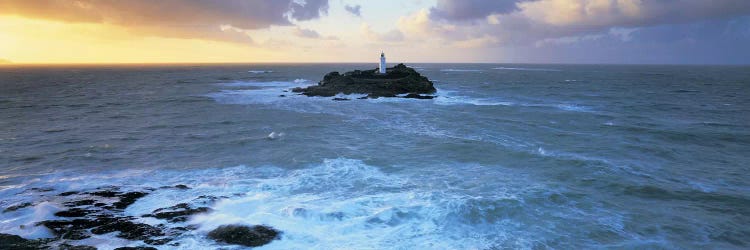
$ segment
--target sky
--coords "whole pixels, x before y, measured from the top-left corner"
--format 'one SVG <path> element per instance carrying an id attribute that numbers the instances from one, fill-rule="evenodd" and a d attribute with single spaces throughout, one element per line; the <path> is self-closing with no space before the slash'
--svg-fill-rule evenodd
<path id="1" fill-rule="evenodd" d="M 0 63 L 153 63 L 292 62 L 376 62 L 382 49 L 390 62 L 543 63 L 687 64 L 750 64 L 750 0 L 377 0 L 159 0 L 0 0 Z"/>

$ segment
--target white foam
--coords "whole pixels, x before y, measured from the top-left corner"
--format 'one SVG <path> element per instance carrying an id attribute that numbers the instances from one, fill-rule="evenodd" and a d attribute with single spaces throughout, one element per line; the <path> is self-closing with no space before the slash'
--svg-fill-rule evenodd
<path id="1" fill-rule="evenodd" d="M 582 106 L 574 104 L 558 104 L 554 106 L 562 110 L 569 111 L 587 112 L 591 110 L 589 107 Z"/>
<path id="2" fill-rule="evenodd" d="M 249 73 L 257 74 L 272 73 L 274 72 L 270 70 L 248 70 Z"/>
<path id="3" fill-rule="evenodd" d="M 464 105 L 487 106 L 510 106 L 514 105 L 514 103 L 497 99 L 498 98 L 481 98 L 473 97 L 462 95 L 456 95 L 457 91 L 439 89 L 437 93 L 436 92 L 437 97 L 433 99 L 433 102 L 438 105 Z"/>
<path id="4" fill-rule="evenodd" d="M 176 238 L 180 249 L 213 249 L 219 246 L 204 235 L 219 225 L 234 223 L 251 225 L 264 224 L 283 231 L 282 238 L 258 249 L 380 249 L 384 248 L 483 249 L 503 239 L 496 234 L 505 232 L 499 228 L 481 228 L 485 225 L 468 225 L 457 222 L 455 217 L 465 213 L 461 208 L 478 197 L 464 195 L 464 187 L 453 185 L 445 188 L 442 183 L 457 183 L 455 179 L 447 182 L 441 178 L 460 178 L 455 172 L 486 171 L 475 165 L 447 166 L 438 171 L 450 174 L 445 175 L 406 173 L 385 173 L 378 168 L 353 159 L 332 159 L 305 168 L 291 171 L 272 167 L 238 167 L 184 171 L 157 170 L 149 171 L 126 171 L 111 173 L 81 175 L 86 182 L 81 184 L 80 179 L 54 175 L 42 178 L 33 184 L 52 184 L 56 189 L 55 194 L 63 190 L 74 190 L 78 188 L 104 186 L 116 183 L 123 191 L 142 188 L 144 183 L 154 186 L 188 184 L 192 189 L 157 189 L 128 207 L 124 214 L 138 217 L 155 209 L 185 202 L 191 203 L 197 195 L 229 196 L 210 206 L 214 212 L 194 216 L 184 225 L 197 224 L 198 229 Z M 17 230 L 18 225 L 49 219 L 64 198 L 52 196 L 55 200 L 19 210 L 17 214 L 3 213 L 0 222 L 0 232 L 38 238 L 52 236 L 42 227 L 30 227 L 25 231 Z M 138 246 L 138 241 L 129 242 L 116 238 L 114 233 L 96 236 L 74 244 L 86 244 L 108 249 L 124 245 Z M 511 199 L 514 195 L 503 188 L 495 187 L 491 194 Z M 165 222 L 149 218 L 138 220 L 153 225 Z M 508 186 L 508 180 L 503 179 L 501 183 Z M 50 197 L 42 195 L 30 198 Z"/>
<path id="5" fill-rule="evenodd" d="M 285 133 L 281 132 L 271 132 L 267 137 L 267 139 L 272 140 L 274 140 L 279 139 L 285 135 Z"/>
<path id="6" fill-rule="evenodd" d="M 25 238 L 33 239 L 54 237 L 50 231 L 44 227 L 35 226 L 36 222 L 53 219 L 55 218 L 54 213 L 61 210 L 61 205 L 45 201 L 29 207 L 19 209 L 15 211 L 4 211 L 0 217 L 0 232 L 18 235 Z"/>
<path id="7" fill-rule="evenodd" d="M 484 241 L 468 236 L 464 238 L 453 238 L 443 235 L 442 224 L 452 210 L 441 203 L 448 197 L 435 197 L 436 193 L 423 190 L 410 183 L 408 179 L 386 174 L 357 160 L 337 159 L 325 161 L 321 166 L 298 170 L 277 178 L 259 179 L 254 188 L 248 189 L 245 197 L 224 200 L 215 205 L 213 213 L 196 216 L 189 222 L 201 225 L 198 231 L 204 233 L 220 225 L 232 223 L 270 225 L 284 232 L 281 240 L 273 242 L 263 248 L 282 249 L 350 249 L 432 247 L 443 248 L 485 248 Z"/>
<path id="8" fill-rule="evenodd" d="M 501 101 L 488 98 L 475 98 L 464 96 L 452 96 L 438 95 L 438 97 L 434 99 L 434 103 L 440 105 L 464 105 L 487 106 L 513 106 L 514 104 L 513 102 Z"/>

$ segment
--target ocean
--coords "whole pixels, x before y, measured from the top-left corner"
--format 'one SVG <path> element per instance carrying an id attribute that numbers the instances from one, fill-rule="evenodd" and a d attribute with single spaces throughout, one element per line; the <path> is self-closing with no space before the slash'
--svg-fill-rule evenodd
<path id="1" fill-rule="evenodd" d="M 374 64 L 277 64 L 0 66 L 0 210 L 0 232 L 32 239 L 56 237 L 40 221 L 67 219 L 56 216 L 72 198 L 59 193 L 108 189 L 149 193 L 117 213 L 159 228 L 189 227 L 171 235 L 169 243 L 155 245 L 106 233 L 78 240 L 62 239 L 53 244 L 91 245 L 101 249 L 146 245 L 164 249 L 195 249 L 234 248 L 205 237 L 208 231 L 225 224 L 267 225 L 282 232 L 279 238 L 257 249 L 740 249 L 750 246 L 750 66 L 561 65 L 469 64 L 409 64 L 435 83 L 437 98 L 430 100 L 395 98 L 335 101 L 330 97 L 307 97 L 288 92 L 290 88 L 317 84 L 327 72 L 376 68 Z M 209 212 L 195 214 L 180 223 L 141 216 L 179 203 L 210 208 Z M 188 188 L 164 188 L 179 185 Z"/>

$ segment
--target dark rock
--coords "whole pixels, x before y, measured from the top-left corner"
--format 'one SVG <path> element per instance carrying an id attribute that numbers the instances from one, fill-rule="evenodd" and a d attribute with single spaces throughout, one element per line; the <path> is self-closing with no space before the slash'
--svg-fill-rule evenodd
<path id="1" fill-rule="evenodd" d="M 280 95 L 278 96 L 280 97 L 286 97 L 286 95 L 282 95 L 284 94 Z"/>
<path id="2" fill-rule="evenodd" d="M 188 217 L 195 214 L 202 213 L 210 212 L 212 210 L 210 208 L 206 207 L 191 208 L 187 203 L 181 203 L 174 206 L 166 208 L 162 208 L 154 210 L 153 214 L 147 215 L 143 215 L 143 217 L 154 217 L 160 219 L 165 219 L 171 222 L 182 222 L 187 221 Z"/>
<path id="3" fill-rule="evenodd" d="M 89 194 L 97 196 L 104 197 L 112 198 L 116 196 L 121 193 L 115 191 L 109 190 L 104 190 L 100 191 L 92 192 Z"/>
<path id="4" fill-rule="evenodd" d="M 43 225 L 52 231 L 58 238 L 65 239 L 78 240 L 87 238 L 91 237 L 89 236 L 86 230 L 90 228 L 94 227 L 98 224 L 96 222 L 86 219 L 76 219 L 72 220 L 55 220 L 43 221 L 37 224 Z"/>
<path id="5" fill-rule="evenodd" d="M 97 248 L 96 247 L 81 245 L 76 245 L 62 244 L 58 246 L 58 249 L 63 250 L 97 250 Z"/>
<path id="6" fill-rule="evenodd" d="M 76 191 L 70 191 L 68 192 L 64 192 L 57 195 L 60 196 L 68 196 L 80 193 Z"/>
<path id="7" fill-rule="evenodd" d="M 131 222 L 127 217 L 123 217 L 97 224 L 102 225 L 92 229 L 91 232 L 95 234 L 104 234 L 117 231 L 121 232 L 116 237 L 132 240 L 146 240 L 154 237 L 163 236 L 164 234 L 162 230 L 156 227 L 147 224 Z M 111 218 L 104 218 L 108 220 Z"/>
<path id="8" fill-rule="evenodd" d="M 426 95 L 422 95 L 411 93 L 403 97 L 404 98 L 422 99 L 432 99 L 436 97 L 434 96 Z"/>
<path id="9" fill-rule="evenodd" d="M 49 187 L 46 187 L 42 188 L 31 188 L 30 190 L 38 192 L 49 192 L 54 190 L 53 188 Z"/>
<path id="10" fill-rule="evenodd" d="M 64 205 L 68 207 L 74 207 L 81 206 L 92 205 L 97 201 L 89 199 L 84 199 L 86 200 L 79 200 L 75 201 L 65 202 Z"/>
<path id="11" fill-rule="evenodd" d="M 241 225 L 223 225 L 209 232 L 208 237 L 218 242 L 254 247 L 261 246 L 269 243 L 280 236 L 280 233 L 273 228 L 261 225 L 252 226 L 252 227 Z"/>
<path id="12" fill-rule="evenodd" d="M 68 210 L 56 212 L 54 215 L 60 217 L 83 217 L 95 212 L 97 211 L 92 210 L 77 208 L 73 208 Z"/>
<path id="13" fill-rule="evenodd" d="M 157 248 L 152 247 L 140 246 L 138 247 L 122 247 L 116 248 L 113 250 L 157 250 Z"/>
<path id="14" fill-rule="evenodd" d="M 334 98 L 331 100 L 338 101 L 348 101 L 351 99 L 347 98 Z"/>
<path id="15" fill-rule="evenodd" d="M 189 189 L 191 188 L 186 185 L 182 184 L 178 184 L 178 185 L 173 186 L 178 189 L 182 189 L 184 190 Z"/>
<path id="16" fill-rule="evenodd" d="M 173 240 L 172 238 L 162 238 L 160 239 L 150 239 L 144 240 L 144 244 L 145 243 L 152 245 L 163 245 Z"/>
<path id="17" fill-rule="evenodd" d="M 395 97 L 396 95 L 409 93 L 420 94 L 430 94 L 436 91 L 431 81 L 417 72 L 417 71 L 402 64 L 399 64 L 394 67 L 387 69 L 386 74 L 381 74 L 377 73 L 377 69 L 373 70 L 357 70 L 344 73 L 343 75 L 338 72 L 331 72 L 325 75 L 322 81 L 315 86 L 311 86 L 304 88 L 295 88 L 291 91 L 298 92 L 308 96 L 318 96 L 329 97 L 334 96 L 340 93 L 349 94 L 359 93 L 366 94 L 371 98 L 386 97 Z"/>
<path id="18" fill-rule="evenodd" d="M 10 212 L 15 211 L 19 209 L 25 208 L 33 205 L 33 203 L 29 202 L 25 202 L 20 204 L 11 206 L 6 208 L 3 212 Z"/>
<path id="19" fill-rule="evenodd" d="M 21 237 L 16 235 L 6 234 L 0 233 L 0 249 L 26 250 L 46 249 L 50 248 L 45 245 L 48 241 L 47 239 L 33 240 L 25 239 Z"/>
<path id="20" fill-rule="evenodd" d="M 113 203 L 113 206 L 118 209 L 124 209 L 135 202 L 138 199 L 142 197 L 147 195 L 147 193 L 141 192 L 129 192 L 121 195 L 117 195 L 121 198 L 118 202 Z"/>

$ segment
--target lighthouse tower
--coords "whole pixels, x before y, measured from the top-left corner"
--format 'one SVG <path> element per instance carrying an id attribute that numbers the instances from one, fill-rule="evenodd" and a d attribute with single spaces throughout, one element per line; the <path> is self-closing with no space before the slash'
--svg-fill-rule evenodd
<path id="1" fill-rule="evenodd" d="M 379 67 L 379 73 L 381 74 L 385 74 L 386 72 L 386 59 L 384 54 L 381 50 L 380 62 Z"/>

